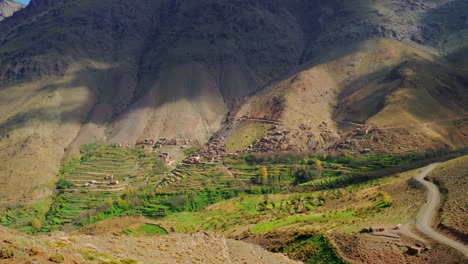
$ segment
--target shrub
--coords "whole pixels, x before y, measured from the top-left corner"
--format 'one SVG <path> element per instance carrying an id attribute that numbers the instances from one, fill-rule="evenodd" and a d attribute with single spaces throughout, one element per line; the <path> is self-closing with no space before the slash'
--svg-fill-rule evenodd
<path id="1" fill-rule="evenodd" d="M 374 208 L 386 208 L 391 206 L 391 199 L 390 195 L 386 192 L 380 191 L 379 193 L 378 191 L 378 196 L 379 200 L 378 201 L 374 203 Z"/>
<path id="2" fill-rule="evenodd" d="M 32 228 L 36 231 L 40 230 L 42 226 L 40 220 L 36 218 L 34 218 L 31 222 L 31 224 Z"/>
<path id="3" fill-rule="evenodd" d="M 319 159 L 315 159 L 315 165 L 318 170 L 321 170 L 322 168 L 322 164 L 320 160 Z"/>
<path id="4" fill-rule="evenodd" d="M 170 206 L 170 208 L 174 211 L 178 211 L 182 210 L 185 206 L 187 201 L 187 197 L 183 195 L 173 195 L 175 196 L 171 196 L 167 202 L 166 200 L 166 205 Z"/>
<path id="5" fill-rule="evenodd" d="M 33 247 L 30 249 L 30 253 L 29 253 L 31 256 L 38 255 L 42 252 L 41 251 L 38 247 Z"/>
<path id="6" fill-rule="evenodd" d="M 314 179 L 314 172 L 310 170 L 306 169 L 300 169 L 296 171 L 294 175 L 295 176 L 295 180 L 294 184 L 298 185 L 299 184 L 308 182 Z"/>
<path id="7" fill-rule="evenodd" d="M 126 258 L 122 259 L 119 261 L 123 264 L 137 264 L 138 262 L 136 260 L 132 259 L 131 259 Z"/>
<path id="8" fill-rule="evenodd" d="M 265 184 L 267 182 L 268 178 L 268 172 L 266 167 L 264 166 L 262 166 L 259 170 L 259 171 L 255 179 L 254 178 L 255 183 L 260 184 Z"/>
<path id="9" fill-rule="evenodd" d="M 280 250 L 285 253 L 294 259 L 297 259 L 309 264 L 342 264 L 346 263 L 340 258 L 332 244 L 328 240 L 326 237 L 320 234 L 304 234 L 300 235 L 286 245 L 285 247 Z"/>
<path id="10" fill-rule="evenodd" d="M 63 263 L 65 260 L 63 255 L 59 253 L 55 253 L 55 254 L 49 257 L 49 259 L 51 262 L 58 263 Z"/>
<path id="11" fill-rule="evenodd" d="M 15 253 L 14 249 L 10 247 L 4 247 L 0 248 L 0 259 L 8 259 L 14 257 Z"/>
<path id="12" fill-rule="evenodd" d="M 62 179 L 61 179 L 57 182 L 56 187 L 59 190 L 69 189 L 74 187 L 76 186 L 72 183 L 66 180 Z"/>

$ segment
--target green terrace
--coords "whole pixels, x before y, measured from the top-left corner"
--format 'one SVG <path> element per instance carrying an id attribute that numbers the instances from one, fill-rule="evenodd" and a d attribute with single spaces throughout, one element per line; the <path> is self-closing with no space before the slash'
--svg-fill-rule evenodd
<path id="1" fill-rule="evenodd" d="M 58 176 L 55 195 L 35 204 L 9 209 L 0 214 L 0 223 L 28 233 L 45 233 L 55 230 L 75 229 L 117 216 L 139 215 L 158 220 L 159 225 L 146 225 L 123 230 L 125 234 L 132 236 L 164 234 L 170 229 L 176 232 L 193 232 L 207 230 L 223 233 L 231 237 L 245 232 L 256 237 L 291 230 L 311 233 L 305 237 L 296 237 L 279 251 L 309 263 L 317 263 L 317 256 L 328 259 L 332 263 L 343 263 L 325 237 L 320 234 L 323 230 L 340 230 L 346 232 L 355 232 L 371 219 L 391 219 L 399 223 L 401 209 L 392 210 L 392 197 L 387 193 L 376 188 L 386 181 L 402 180 L 398 173 L 423 166 L 432 162 L 447 159 L 459 154 L 455 152 L 444 153 L 372 156 L 368 155 L 357 156 L 297 155 L 286 154 L 272 155 L 247 155 L 225 158 L 221 163 L 179 164 L 170 172 L 157 155 L 141 149 L 104 145 L 88 145 L 82 147 L 79 155 L 71 157 L 63 165 Z M 343 197 L 354 197 L 356 192 L 362 195 L 347 206 L 341 205 Z"/>
<path id="2" fill-rule="evenodd" d="M 372 185 L 379 179 L 400 172 L 423 166 L 431 162 L 459 154 L 455 152 L 444 153 L 396 155 L 363 155 L 359 156 L 297 155 L 286 154 L 270 155 L 247 155 L 225 158 L 222 163 L 180 164 L 172 171 L 168 171 L 156 154 L 146 152 L 141 149 L 129 148 L 107 145 L 87 145 L 82 147 L 80 155 L 71 157 L 63 166 L 58 176 L 57 193 L 51 198 L 33 205 L 9 209 L 0 215 L 0 223 L 29 233 L 46 232 L 57 229 L 75 228 L 120 215 L 143 215 L 149 218 L 158 219 L 174 213 L 185 212 L 197 212 L 211 205 L 243 195 L 258 196 L 276 194 L 312 193 L 343 188 L 361 188 Z M 291 210 L 291 215 L 298 213 Z M 35 228 L 31 223 L 35 220 Z M 36 220 L 40 222 L 39 228 Z"/>

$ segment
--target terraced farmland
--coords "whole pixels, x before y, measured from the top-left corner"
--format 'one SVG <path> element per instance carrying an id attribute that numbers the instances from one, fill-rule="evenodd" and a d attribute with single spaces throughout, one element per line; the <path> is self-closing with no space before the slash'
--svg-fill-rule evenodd
<path id="1" fill-rule="evenodd" d="M 364 156 L 356 157 L 348 156 L 332 157 L 312 155 L 303 156 L 285 155 L 276 156 L 260 155 L 251 155 L 226 158 L 220 163 L 178 164 L 174 170 L 168 171 L 156 154 L 147 153 L 141 149 L 106 146 L 90 145 L 81 147 L 81 154 L 65 163 L 60 171 L 56 194 L 47 201 L 40 201 L 36 204 L 6 210 L 0 216 L 0 224 L 31 233 L 62 229 L 74 228 L 121 215 L 140 215 L 155 219 L 181 212 L 197 212 L 214 204 L 244 195 L 254 195 L 262 199 L 263 195 L 281 194 L 285 195 L 292 194 L 305 195 L 318 191 L 336 190 L 341 188 L 354 189 L 368 188 L 374 185 L 381 179 L 401 171 L 422 166 L 421 161 L 428 162 L 422 155 L 394 156 Z M 40 229 L 34 228 L 32 222 L 37 219 L 41 224 Z M 287 210 L 279 212 L 285 217 L 289 214 Z M 311 207 L 305 203 L 302 207 Z"/>
<path id="2" fill-rule="evenodd" d="M 240 160 L 238 161 L 226 161 L 225 164 L 200 164 L 196 165 L 182 164 L 178 165 L 172 172 L 157 185 L 159 191 L 170 193 L 177 193 L 198 190 L 216 190 L 233 191 L 240 190 L 254 192 L 262 189 L 289 186 L 294 180 L 292 166 L 287 164 L 272 164 L 266 167 L 269 181 L 267 181 L 263 184 L 258 184 L 253 180 L 259 175 L 259 171 L 262 166 L 252 166 L 245 163 L 245 161 Z"/>
<path id="3" fill-rule="evenodd" d="M 222 163 L 189 165 L 190 164 L 180 164 L 171 173 L 156 184 L 158 191 L 168 193 L 181 193 L 193 191 L 210 190 L 240 191 L 248 193 L 307 192 L 340 188 L 352 185 L 358 185 L 384 177 L 388 175 L 424 165 L 417 162 L 423 161 L 423 156 L 416 154 L 405 156 L 375 156 L 347 157 L 285 156 L 245 156 L 234 158 L 225 158 Z M 298 174 L 301 170 L 310 176 L 301 184 L 297 180 Z M 265 180 L 259 179 L 261 167 L 266 170 Z"/>
<path id="4" fill-rule="evenodd" d="M 93 149 L 89 150 L 81 157 L 80 162 L 70 170 L 63 173 L 63 179 L 66 183 L 54 200 L 48 215 L 47 219 L 50 226 L 44 226 L 46 230 L 55 226 L 74 224 L 83 220 L 91 210 L 103 210 L 106 205 L 111 205 L 126 192 L 132 191 L 149 186 L 154 185 L 164 177 L 165 170 L 163 164 L 156 155 L 147 153 L 139 149 L 130 149 L 113 146 L 97 146 Z"/>
<path id="5" fill-rule="evenodd" d="M 212 164 L 200 164 L 196 165 L 180 164 L 166 177 L 155 186 L 160 191 L 168 193 L 175 193 L 187 191 L 204 189 L 206 187 L 211 187 L 216 186 L 221 188 L 226 187 L 229 180 L 229 178 L 218 165 Z"/>

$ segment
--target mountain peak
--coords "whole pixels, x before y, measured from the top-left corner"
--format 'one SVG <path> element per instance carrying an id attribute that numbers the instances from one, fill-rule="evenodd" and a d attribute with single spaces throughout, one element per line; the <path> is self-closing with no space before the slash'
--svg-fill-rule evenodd
<path id="1" fill-rule="evenodd" d="M 11 16 L 15 12 L 23 8 L 25 6 L 22 4 L 14 1 L 8 0 L 0 0 L 0 21 L 7 17 Z"/>

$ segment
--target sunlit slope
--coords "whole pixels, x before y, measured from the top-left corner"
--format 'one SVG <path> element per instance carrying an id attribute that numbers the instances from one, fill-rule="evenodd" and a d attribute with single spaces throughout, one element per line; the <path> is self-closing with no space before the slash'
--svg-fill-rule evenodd
<path id="1" fill-rule="evenodd" d="M 21 4 L 17 2 L 8 0 L 1 0 L 0 3 L 0 21 L 6 18 L 11 16 L 15 12 L 23 8 L 24 6 Z"/>
<path id="2" fill-rule="evenodd" d="M 466 133 L 467 126 L 466 119 L 468 111 L 467 80 L 463 72 L 449 64 L 434 50 L 413 44 L 406 44 L 390 40 L 373 40 L 350 47 L 342 56 L 332 52 L 323 54 L 323 57 L 300 70 L 287 79 L 252 97 L 239 111 L 238 118 L 245 117 L 278 121 L 285 129 L 298 130 L 301 126 L 307 128 L 319 146 L 327 146 L 326 135 L 337 139 L 345 135 L 352 129 L 363 127 L 377 127 L 387 130 L 396 129 L 411 130 L 410 138 L 400 137 L 388 138 L 392 144 L 399 144 L 418 134 L 427 141 L 422 147 L 438 146 L 442 144 L 452 145 L 465 145 L 468 141 Z M 320 126 L 323 122 L 328 123 L 326 132 Z"/>
<path id="3" fill-rule="evenodd" d="M 196 260 L 202 263 L 241 263 L 245 262 L 252 263 L 299 263 L 288 258 L 284 255 L 271 253 L 257 245 L 225 238 L 223 235 L 205 232 L 191 235 L 183 234 L 172 234 L 168 235 L 137 233 L 130 235 L 125 235 L 131 230 L 159 227 L 145 219 L 133 217 L 118 219 L 107 224 L 112 226 L 114 233 L 102 228 L 106 223 L 94 228 L 96 231 L 85 234 L 67 234 L 62 232 L 59 236 L 30 236 L 10 230 L 0 226 L 0 233 L 3 238 L 0 242 L 3 263 L 21 263 L 34 261 L 40 263 L 117 263 L 121 264 L 130 263 L 150 263 L 156 260 L 160 263 L 189 263 Z M 122 235 L 116 236 L 117 231 Z"/>
<path id="4" fill-rule="evenodd" d="M 247 1 L 240 7 L 226 1 L 218 4 L 214 1 L 181 3 L 174 5 L 173 1 L 156 1 L 140 0 L 130 3 L 126 1 L 34 1 L 18 15 L 0 25 L 0 99 L 0 156 L 5 162 L 0 163 L 1 197 L 5 204 L 23 197 L 27 200 L 47 193 L 58 170 L 62 157 L 69 152 L 75 152 L 81 144 L 98 142 L 134 144 L 138 139 L 166 137 L 189 139 L 205 142 L 219 127 L 233 100 L 249 95 L 277 76 L 284 74 L 298 61 L 304 40 L 298 23 L 284 6 L 259 5 Z M 237 20 L 240 27 L 226 27 Z M 285 39 L 272 42 L 279 34 Z"/>

